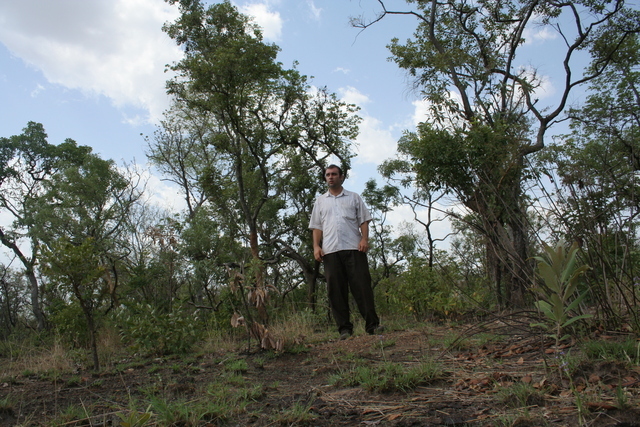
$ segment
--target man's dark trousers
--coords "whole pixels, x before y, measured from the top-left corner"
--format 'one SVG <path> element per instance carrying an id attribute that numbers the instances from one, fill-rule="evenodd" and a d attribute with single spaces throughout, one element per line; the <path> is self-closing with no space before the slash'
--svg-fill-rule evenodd
<path id="1" fill-rule="evenodd" d="M 367 333 L 372 333 L 379 324 L 379 319 L 375 311 L 373 291 L 371 285 L 371 280 L 366 253 L 356 250 L 345 250 L 323 255 L 323 260 L 325 276 L 327 282 L 328 296 L 333 315 L 340 333 L 346 332 L 353 333 L 353 325 L 350 320 L 349 296 L 349 289 L 365 322 L 365 329 Z"/>

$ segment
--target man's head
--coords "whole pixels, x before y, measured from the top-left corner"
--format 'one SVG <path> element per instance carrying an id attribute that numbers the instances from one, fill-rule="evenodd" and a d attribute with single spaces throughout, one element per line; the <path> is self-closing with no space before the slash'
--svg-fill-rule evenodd
<path id="1" fill-rule="evenodd" d="M 325 168 L 323 177 L 326 182 L 329 182 L 329 178 L 331 177 L 338 178 L 342 181 L 344 180 L 344 177 L 342 169 L 338 166 L 334 164 L 331 164 Z"/>
<path id="2" fill-rule="evenodd" d="M 342 187 L 345 177 L 342 170 L 339 166 L 333 164 L 325 168 L 324 175 L 324 179 L 328 186 L 330 190 L 341 191 Z"/>

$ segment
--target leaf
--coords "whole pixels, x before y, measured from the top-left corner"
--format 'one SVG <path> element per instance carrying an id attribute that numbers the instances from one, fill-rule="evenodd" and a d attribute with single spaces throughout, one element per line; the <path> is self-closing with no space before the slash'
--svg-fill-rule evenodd
<path id="1" fill-rule="evenodd" d="M 553 269 L 549 264 L 545 263 L 540 263 L 538 266 L 539 273 L 547 287 L 554 292 L 559 293 L 560 291 L 557 280 L 557 276 Z"/>
<path id="2" fill-rule="evenodd" d="M 568 326 L 576 321 L 583 319 L 591 318 L 594 316 L 590 314 L 584 314 L 582 315 L 576 316 L 571 318 L 561 325 L 563 329 L 564 328 Z"/>
<path id="3" fill-rule="evenodd" d="M 245 325 L 245 321 L 244 317 L 240 315 L 236 312 L 235 311 L 231 318 L 231 323 L 232 327 L 236 328 L 240 326 L 244 326 Z"/>
<path id="4" fill-rule="evenodd" d="M 573 311 L 574 309 L 578 307 L 582 300 L 585 298 L 586 294 L 586 293 L 583 294 L 578 296 L 567 308 L 567 312 Z"/>

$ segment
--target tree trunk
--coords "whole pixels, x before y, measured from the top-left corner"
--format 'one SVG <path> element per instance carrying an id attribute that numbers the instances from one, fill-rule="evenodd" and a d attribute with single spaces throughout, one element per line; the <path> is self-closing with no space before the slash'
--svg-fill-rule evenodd
<path id="1" fill-rule="evenodd" d="M 36 261 L 37 246 L 32 240 L 32 254 L 31 258 L 27 258 L 13 241 L 9 240 L 2 230 L 0 228 L 0 241 L 16 255 L 21 262 L 25 269 L 25 274 L 30 283 L 31 297 L 32 311 L 37 323 L 38 330 L 44 330 L 46 327 L 46 322 L 40 305 L 39 296 L 39 284 L 34 270 L 34 266 Z"/>
<path id="2" fill-rule="evenodd" d="M 40 305 L 39 296 L 39 284 L 33 269 L 33 265 L 25 272 L 30 284 L 32 311 L 36 320 L 37 326 L 39 330 L 44 330 L 46 327 L 46 323 L 45 318 Z"/>

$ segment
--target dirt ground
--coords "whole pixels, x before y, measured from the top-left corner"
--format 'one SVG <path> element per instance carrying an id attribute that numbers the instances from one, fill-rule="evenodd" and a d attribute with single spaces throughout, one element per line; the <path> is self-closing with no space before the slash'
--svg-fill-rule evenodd
<path id="1" fill-rule="evenodd" d="M 279 425 L 346 426 L 600 426 L 640 427 L 640 367 L 604 361 L 579 364 L 571 381 L 557 374 L 559 369 L 551 342 L 541 342 L 541 338 L 511 332 L 503 335 L 499 342 L 484 343 L 466 340 L 482 331 L 478 326 L 426 326 L 408 330 L 388 330 L 381 336 L 356 335 L 347 340 L 330 339 L 323 342 L 302 344 L 297 351 L 275 355 L 257 351 L 249 354 L 205 354 L 186 362 L 182 358 L 150 360 L 98 375 L 80 372 L 49 380 L 18 375 L 9 382 L 0 383 L 0 402 L 15 402 L 0 408 L 0 426 L 49 426 L 58 414 L 71 406 L 90 408 L 92 417 L 62 422 L 56 425 L 85 426 L 120 425 L 115 413 L 129 407 L 131 401 L 146 402 L 143 390 L 160 389 L 165 397 L 193 401 L 203 398 L 202 385 L 214 382 L 223 374 L 225 360 L 244 359 L 246 368 L 241 373 L 247 384 L 263 384 L 265 392 L 244 410 L 224 422 L 204 423 L 200 425 L 264 426 Z M 409 366 L 427 357 L 440 364 L 444 373 L 439 379 L 405 392 L 396 391 L 387 393 L 368 391 L 362 387 L 342 387 L 331 384 L 331 376 L 348 370 L 354 363 L 378 364 L 391 363 Z M 529 384 L 541 393 L 525 403 L 513 404 L 502 390 L 514 390 L 516 384 Z M 309 409 L 307 421 L 298 421 L 279 416 L 295 404 Z M 451 344 L 452 333 L 456 333 L 463 339 Z M 492 334 L 503 326 L 495 324 Z M 626 405 L 620 410 L 621 395 Z M 562 351 L 576 351 L 568 346 Z M 72 376 L 80 381 L 69 381 Z"/>

